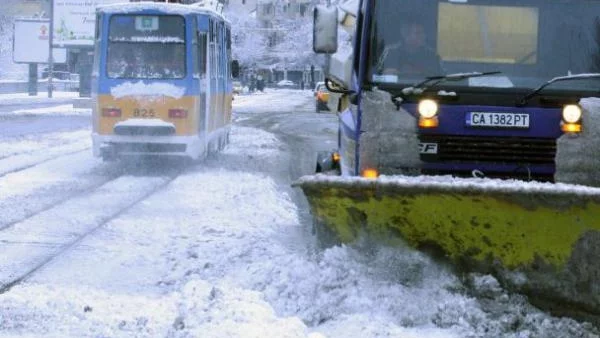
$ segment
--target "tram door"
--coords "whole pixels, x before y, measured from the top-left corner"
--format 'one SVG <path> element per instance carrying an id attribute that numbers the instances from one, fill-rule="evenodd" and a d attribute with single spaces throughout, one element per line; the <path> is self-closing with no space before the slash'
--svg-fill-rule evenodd
<path id="1" fill-rule="evenodd" d="M 208 79 L 208 35 L 206 31 L 198 30 L 196 40 L 195 53 L 195 60 L 196 58 L 195 66 L 197 69 L 196 73 L 198 78 L 200 91 L 198 122 L 199 134 L 201 137 L 205 137 L 208 130 L 207 121 L 209 117 L 209 108 L 207 100 L 207 95 L 210 95 L 209 90 L 210 85 Z"/>

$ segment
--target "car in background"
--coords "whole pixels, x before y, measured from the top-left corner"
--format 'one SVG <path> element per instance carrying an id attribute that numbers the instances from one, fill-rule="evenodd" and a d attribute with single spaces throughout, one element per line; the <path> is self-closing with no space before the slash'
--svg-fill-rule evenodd
<path id="1" fill-rule="evenodd" d="M 242 81 L 233 81 L 232 84 L 233 88 L 232 90 L 234 95 L 238 95 L 242 93 L 243 91 L 243 86 L 241 82 Z"/>
<path id="2" fill-rule="evenodd" d="M 278 82 L 277 83 L 277 87 L 284 88 L 296 88 L 296 84 L 293 81 L 289 80 L 282 80 Z"/>
<path id="3" fill-rule="evenodd" d="M 327 105 L 327 104 L 329 97 L 329 92 L 324 82 L 318 82 L 315 87 L 314 91 L 315 101 L 315 112 L 318 113 L 325 110 L 328 111 L 329 109 Z"/>

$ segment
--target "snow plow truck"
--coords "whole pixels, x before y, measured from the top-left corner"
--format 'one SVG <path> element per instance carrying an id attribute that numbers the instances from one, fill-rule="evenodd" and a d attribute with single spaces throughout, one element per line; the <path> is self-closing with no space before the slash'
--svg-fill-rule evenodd
<path id="1" fill-rule="evenodd" d="M 600 7 L 600 1 L 558 0 L 350 0 L 334 6 L 317 6 L 314 12 L 313 50 L 328 55 L 326 84 L 330 92 L 328 105 L 339 117 L 338 146 L 330 153 L 318 155 L 316 174 L 302 177 L 293 185 L 300 187 L 307 198 L 314 220 L 314 229 L 320 240 L 350 243 L 364 235 L 390 243 L 402 242 L 418 249 L 434 250 L 462 269 L 493 274 L 506 288 L 529 296 L 531 301 L 549 311 L 595 319 L 600 318 L 600 98 Z"/>

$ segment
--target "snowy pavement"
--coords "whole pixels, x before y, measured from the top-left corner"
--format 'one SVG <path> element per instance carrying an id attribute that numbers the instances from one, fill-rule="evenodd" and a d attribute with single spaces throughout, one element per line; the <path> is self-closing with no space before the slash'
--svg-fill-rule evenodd
<path id="1" fill-rule="evenodd" d="M 36 94 L 38 95 L 31 96 L 27 93 L 0 94 L 0 106 L 6 105 L 29 104 L 39 104 L 44 103 L 59 104 L 72 101 L 74 99 L 79 98 L 79 92 L 67 92 L 57 91 L 53 92 L 52 98 L 49 98 L 47 92 L 41 92 L 41 91 Z"/>
<path id="2" fill-rule="evenodd" d="M 293 119 L 313 125 L 329 117 L 312 114 L 314 99 L 310 91 L 269 90 L 252 95 L 235 96 L 231 142 L 222 153 L 189 167 L 153 162 L 142 165 L 101 163 L 88 152 L 89 136 L 86 131 L 46 134 L 48 138 L 12 139 L 0 150 L 0 238 L 0 298 L 0 337 L 13 337 L 413 337 L 598 337 L 598 330 L 587 324 L 549 316 L 529 305 L 523 296 L 507 294 L 490 275 L 470 275 L 474 289 L 468 290 L 450 268 L 436 263 L 421 253 L 405 248 L 371 248 L 368 243 L 317 251 L 301 214 L 306 212 L 290 186 L 289 161 L 304 144 L 292 144 L 277 132 Z M 264 125 L 268 113 L 278 113 L 268 117 L 269 132 L 248 125 Z M 7 285 L 13 276 L 25 276 L 17 284 Z M 309 133 L 299 133 L 299 137 L 309 139 Z M 325 137 L 331 134 L 323 127 Z"/>

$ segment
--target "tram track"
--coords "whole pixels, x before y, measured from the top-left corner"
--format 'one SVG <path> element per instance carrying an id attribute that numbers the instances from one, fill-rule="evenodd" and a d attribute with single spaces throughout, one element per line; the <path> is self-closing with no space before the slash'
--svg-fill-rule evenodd
<path id="1" fill-rule="evenodd" d="M 122 175 L 124 171 L 117 167 L 111 167 L 104 165 L 99 165 L 97 161 L 91 161 L 82 150 L 72 154 L 59 157 L 13 173 L 9 175 L 0 176 L 0 212 L 2 216 L 0 220 L 0 231 L 11 227 L 70 199 L 82 196 L 115 179 Z"/>
<path id="2" fill-rule="evenodd" d="M 86 151 L 90 151 L 91 147 L 86 147 L 86 148 L 65 152 L 57 154 L 57 157 L 49 157 L 42 160 L 32 161 L 32 163 L 28 163 L 20 165 L 19 164 L 15 165 L 14 164 L 3 166 L 3 161 L 8 161 L 15 162 L 15 158 L 21 158 L 29 156 L 34 158 L 34 155 L 30 153 L 25 153 L 10 155 L 6 157 L 0 158 L 0 178 L 4 177 L 4 176 L 34 167 L 57 159 L 57 158 L 76 154 L 85 152 Z"/>
<path id="3" fill-rule="evenodd" d="M 39 251 L 22 249 L 16 251 L 21 256 L 13 260 L 4 254 L 5 259 L 0 259 L 0 294 L 6 293 L 15 286 L 25 281 L 41 269 L 79 244 L 86 238 L 133 208 L 141 202 L 164 189 L 185 170 L 181 168 L 161 177 L 126 177 L 133 181 L 134 195 L 126 188 L 107 187 L 112 184 L 119 187 L 120 182 L 114 182 L 125 178 L 125 175 L 103 185 L 105 192 L 101 186 L 93 191 L 89 191 L 70 198 L 29 218 L 32 224 L 37 224 L 39 233 L 25 226 L 20 229 L 4 227 L 0 233 L 0 243 L 8 245 L 7 252 L 11 253 L 15 252 L 10 245 L 21 246 L 35 243 Z M 39 239 L 48 236 L 49 229 L 42 226 L 43 222 L 31 218 L 36 217 L 43 217 L 43 213 L 52 213 L 53 208 L 66 208 L 67 203 L 93 204 L 98 200 L 104 199 L 108 196 L 112 196 L 114 203 L 118 202 L 120 197 L 124 201 L 122 205 L 102 215 L 96 215 L 90 219 L 88 212 L 73 216 L 81 218 L 82 223 L 78 225 L 79 229 L 63 229 L 62 224 L 57 224 L 54 230 L 62 231 L 62 238 L 59 234 L 54 240 L 48 243 Z M 77 224 L 77 220 L 71 219 L 71 224 Z M 63 214 L 65 210 L 59 210 L 58 214 Z M 9 230 L 14 230 L 12 234 L 6 234 Z M 28 222 L 25 220 L 12 225 Z M 68 237 L 75 232 L 76 236 Z"/>
<path id="4" fill-rule="evenodd" d="M 63 196 L 62 198 L 54 200 L 50 203 L 32 212 L 26 214 L 20 218 L 9 222 L 4 224 L 0 224 L 0 231 L 3 231 L 34 217 L 70 200 L 76 198 L 88 195 L 100 187 L 113 180 L 119 177 L 121 175 L 113 175 L 115 176 L 110 176 L 91 185 L 82 190 L 80 190 L 75 194 Z"/>

